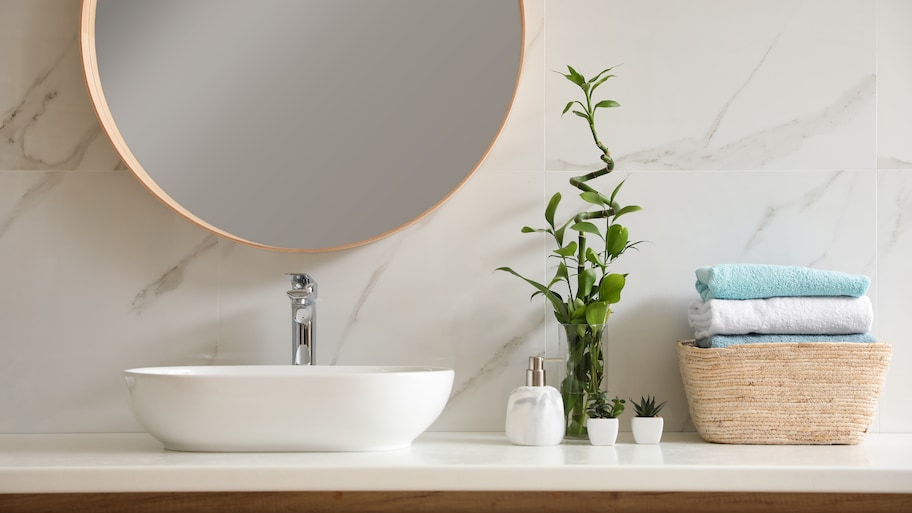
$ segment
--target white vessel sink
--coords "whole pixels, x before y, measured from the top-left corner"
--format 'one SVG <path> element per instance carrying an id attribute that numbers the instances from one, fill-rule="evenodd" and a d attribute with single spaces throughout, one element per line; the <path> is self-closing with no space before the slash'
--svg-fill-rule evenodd
<path id="1" fill-rule="evenodd" d="M 183 451 L 261 452 L 269 451 L 380 451 L 407 447 L 436 420 L 448 401 L 454 378 L 453 369 L 414 367 L 329 366 L 257 366 L 200 366 L 141 368 L 124 371 L 133 412 L 142 426 L 169 449 Z"/>

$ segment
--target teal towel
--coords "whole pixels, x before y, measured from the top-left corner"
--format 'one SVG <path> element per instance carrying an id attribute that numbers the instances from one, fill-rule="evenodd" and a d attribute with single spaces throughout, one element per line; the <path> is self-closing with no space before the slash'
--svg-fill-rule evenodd
<path id="1" fill-rule="evenodd" d="M 698 268 L 695 272 L 697 279 L 696 288 L 703 300 L 718 299 L 758 299 L 778 297 L 813 296 L 842 296 L 859 297 L 864 295 L 870 284 L 870 279 L 862 275 L 853 275 L 836 271 L 819 270 L 803 267 L 756 264 L 722 264 L 713 266 Z"/>
<path id="2" fill-rule="evenodd" d="M 829 342 L 841 342 L 872 343 L 876 342 L 876 338 L 867 333 L 862 334 L 830 335 L 780 335 L 776 334 L 766 335 L 749 334 L 745 335 L 718 335 L 696 340 L 696 346 L 703 348 L 722 348 L 734 345 L 757 343 L 775 343 L 779 342 L 802 343 Z"/>

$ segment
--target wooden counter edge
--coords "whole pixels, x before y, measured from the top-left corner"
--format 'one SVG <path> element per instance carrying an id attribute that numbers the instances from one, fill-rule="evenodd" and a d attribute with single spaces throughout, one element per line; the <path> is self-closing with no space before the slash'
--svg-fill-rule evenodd
<path id="1" fill-rule="evenodd" d="M 703 512 L 787 512 L 792 513 L 889 512 L 912 512 L 912 494 L 844 493 L 628 492 L 512 492 L 441 491 L 437 492 L 204 492 L 0 494 L 0 511 L 7 513 L 25 513 L 71 511 L 85 513 L 141 512 L 156 513 L 188 512 L 201 513 L 229 513 L 255 511 L 260 513 L 305 511 L 314 513 L 352 511 L 375 513 L 432 511 L 436 513 L 487 512 L 524 513 L 541 512 L 657 512 L 674 511 L 678 513 Z"/>

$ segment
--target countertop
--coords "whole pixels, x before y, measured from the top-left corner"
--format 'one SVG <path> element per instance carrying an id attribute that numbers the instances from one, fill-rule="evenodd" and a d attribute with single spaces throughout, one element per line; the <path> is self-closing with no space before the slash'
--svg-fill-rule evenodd
<path id="1" fill-rule="evenodd" d="M 622 433 L 616 446 L 596 447 L 584 442 L 569 442 L 553 447 L 522 447 L 510 445 L 503 433 L 464 433 L 428 432 L 419 437 L 410 448 L 385 452 L 359 453 L 188 453 L 165 451 L 159 442 L 145 434 L 0 435 L 0 493 L 194 492 L 243 491 L 530 491 L 797 492 L 864 493 L 912 493 L 912 434 L 870 434 L 862 444 L 854 446 L 757 446 L 708 444 L 692 433 L 666 433 L 660 445 L 636 445 L 627 433 Z"/>

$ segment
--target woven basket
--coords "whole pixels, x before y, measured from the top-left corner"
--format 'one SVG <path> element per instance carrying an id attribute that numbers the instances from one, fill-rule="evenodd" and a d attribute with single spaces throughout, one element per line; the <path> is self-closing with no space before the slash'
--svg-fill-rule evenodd
<path id="1" fill-rule="evenodd" d="M 871 425 L 892 352 L 892 346 L 884 343 L 777 343 L 747 344 L 716 349 L 696 348 L 693 339 L 676 343 L 679 364 L 692 420 L 702 438 L 709 442 L 737 444 L 856 444 L 862 441 Z"/>

